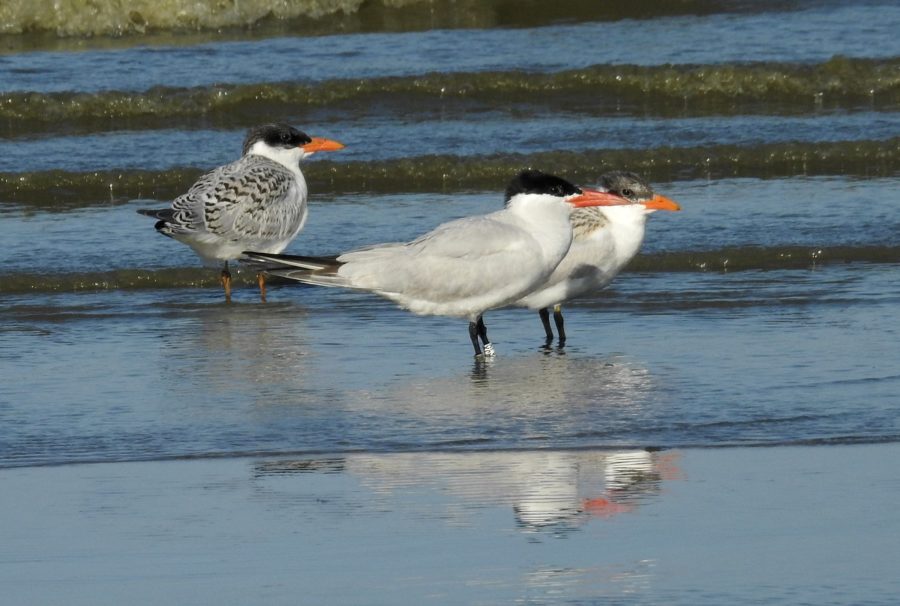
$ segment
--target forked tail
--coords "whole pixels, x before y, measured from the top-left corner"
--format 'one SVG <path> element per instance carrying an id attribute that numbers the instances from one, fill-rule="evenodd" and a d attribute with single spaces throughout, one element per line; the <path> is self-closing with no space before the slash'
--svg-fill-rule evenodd
<path id="1" fill-rule="evenodd" d="M 154 225 L 155 229 L 164 235 L 171 236 L 167 229 L 174 217 L 174 210 L 171 208 L 163 208 L 161 209 L 137 209 L 137 213 L 157 219 L 157 223 Z"/>
<path id="2" fill-rule="evenodd" d="M 264 253 L 252 251 L 244 251 L 241 261 L 255 265 L 259 271 L 264 271 L 271 275 L 315 285 L 349 287 L 348 282 L 337 273 L 342 264 L 335 257 L 307 256 Z"/>

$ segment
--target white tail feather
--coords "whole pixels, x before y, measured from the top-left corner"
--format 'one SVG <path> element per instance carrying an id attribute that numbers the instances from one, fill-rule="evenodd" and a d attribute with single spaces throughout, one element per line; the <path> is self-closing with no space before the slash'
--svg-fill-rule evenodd
<path id="1" fill-rule="evenodd" d="M 308 284 L 329 287 L 336 287 L 353 288 L 344 277 L 333 274 L 318 274 L 309 270 L 299 269 L 274 269 L 267 272 L 271 275 Z"/>
<path id="2" fill-rule="evenodd" d="M 315 271 L 324 269 L 330 265 L 325 262 L 316 259 L 310 258 L 276 254 L 262 253 L 251 251 L 244 251 L 242 256 L 252 261 L 264 263 L 276 263 L 279 267 L 273 269 L 290 268 L 298 268 L 311 271 Z"/>

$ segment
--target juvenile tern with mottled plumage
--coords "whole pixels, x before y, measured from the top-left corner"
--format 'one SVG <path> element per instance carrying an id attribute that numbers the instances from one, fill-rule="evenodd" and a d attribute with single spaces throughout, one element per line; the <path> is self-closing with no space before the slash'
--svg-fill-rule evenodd
<path id="1" fill-rule="evenodd" d="M 251 128 L 244 141 L 242 158 L 206 173 L 184 194 L 175 199 L 168 209 L 140 209 L 139 213 L 158 219 L 155 227 L 158 232 L 189 245 L 208 265 L 223 262 L 222 279 L 227 301 L 231 298 L 231 277 L 227 261 L 239 258 L 244 250 L 251 249 L 269 253 L 279 253 L 293 240 L 304 226 L 308 214 L 306 181 L 300 169 L 300 161 L 316 152 L 340 150 L 344 145 L 332 140 L 312 137 L 286 124 L 274 123 Z M 266 299 L 264 276 L 260 272 L 258 279 L 262 301 Z"/>
<path id="2" fill-rule="evenodd" d="M 566 341 L 561 304 L 565 301 L 597 291 L 607 286 L 637 253 L 643 241 L 647 216 L 657 210 L 677 211 L 681 209 L 677 203 L 656 193 L 644 179 L 631 172 L 613 171 L 601 176 L 599 185 L 601 190 L 616 194 L 627 200 L 626 204 L 575 209 L 570 216 L 574 237 L 568 252 L 543 285 L 519 300 L 516 305 L 538 310 L 544 327 L 548 344 L 553 340 L 548 308 L 553 307 L 560 346 Z"/>
<path id="3" fill-rule="evenodd" d="M 495 350 L 487 337 L 483 314 L 488 310 L 509 305 L 546 281 L 568 250 L 572 239 L 572 227 L 568 218 L 574 207 L 630 204 L 618 194 L 580 188 L 559 177 L 528 169 L 517 175 L 506 188 L 506 208 L 486 215 L 466 217 L 445 223 L 411 242 L 376 245 L 328 258 L 269 254 L 258 251 L 245 251 L 245 257 L 269 265 L 267 269 L 271 274 L 311 284 L 351 288 L 376 293 L 417 314 L 462 317 L 469 319 L 469 335 L 477 356 L 492 356 Z"/>

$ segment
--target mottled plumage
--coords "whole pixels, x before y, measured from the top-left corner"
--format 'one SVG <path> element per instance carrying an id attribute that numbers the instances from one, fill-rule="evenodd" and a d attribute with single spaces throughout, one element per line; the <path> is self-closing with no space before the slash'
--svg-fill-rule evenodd
<path id="1" fill-rule="evenodd" d="M 609 221 L 605 215 L 596 207 L 587 207 L 589 208 L 576 209 L 569 218 L 573 229 L 573 237 L 576 239 L 584 239 L 593 232 L 607 225 Z"/>
<path id="2" fill-rule="evenodd" d="M 307 185 L 299 166 L 300 160 L 318 151 L 329 151 L 342 148 L 342 144 L 322 138 L 312 138 L 286 124 L 267 124 L 249 130 L 243 145 L 243 155 L 239 160 L 217 168 L 203 175 L 187 192 L 174 200 L 170 208 L 155 210 L 139 210 L 140 213 L 157 218 L 156 230 L 188 245 L 208 264 L 224 262 L 223 280 L 226 290 L 226 299 L 230 299 L 230 277 L 227 261 L 239 258 L 244 250 L 249 249 L 272 253 L 282 252 L 303 227 L 307 217 Z M 264 281 L 260 275 L 260 290 L 265 301 Z"/>
<path id="3" fill-rule="evenodd" d="M 250 248 L 276 252 L 283 250 L 302 228 L 307 216 L 307 187 L 304 179 L 277 162 L 263 156 L 252 154 L 203 175 L 187 192 L 173 201 L 171 218 L 157 225 L 157 230 L 166 235 L 180 240 L 190 245 L 206 260 L 226 260 L 238 258 L 243 250 Z"/>

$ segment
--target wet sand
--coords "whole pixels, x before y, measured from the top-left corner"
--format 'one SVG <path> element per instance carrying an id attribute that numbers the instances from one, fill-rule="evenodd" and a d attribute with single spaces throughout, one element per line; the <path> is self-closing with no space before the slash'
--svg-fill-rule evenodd
<path id="1" fill-rule="evenodd" d="M 0 470 L 0 516 L 5 521 L 0 554 L 0 583 L 8 604 L 444 604 L 580 603 L 699 604 L 750 603 L 893 604 L 900 589 L 896 569 L 900 513 L 891 504 L 900 500 L 900 483 L 883 463 L 900 455 L 900 444 L 862 446 L 695 449 L 650 452 L 579 450 L 341 455 L 295 458 L 240 458 L 84 465 Z"/>

